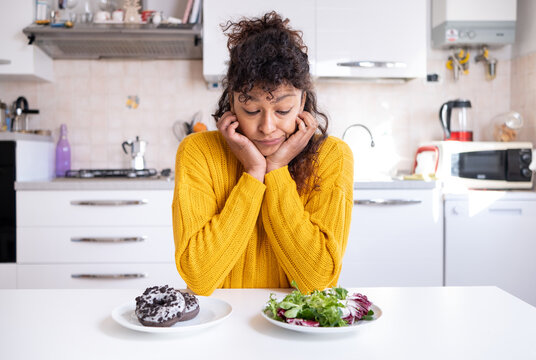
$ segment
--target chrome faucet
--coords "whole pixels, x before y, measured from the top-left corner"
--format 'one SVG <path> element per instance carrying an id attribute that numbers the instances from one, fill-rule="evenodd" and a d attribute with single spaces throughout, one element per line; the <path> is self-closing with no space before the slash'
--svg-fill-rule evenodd
<path id="1" fill-rule="evenodd" d="M 362 124 L 356 123 L 358 124 L 353 124 L 346 128 L 342 136 L 342 140 L 344 140 L 346 133 L 350 128 L 355 127 L 361 127 L 365 129 L 369 134 L 371 139 L 371 143 L 370 146 L 372 147 L 376 146 L 375 145 L 371 131 L 364 125 Z"/>

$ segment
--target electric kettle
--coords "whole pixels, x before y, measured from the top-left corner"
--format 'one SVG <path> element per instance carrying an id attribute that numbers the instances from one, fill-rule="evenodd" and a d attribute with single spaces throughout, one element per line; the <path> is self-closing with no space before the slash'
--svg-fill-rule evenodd
<path id="1" fill-rule="evenodd" d="M 135 140 L 124 141 L 122 144 L 123 151 L 128 155 L 130 151 L 131 161 L 131 168 L 137 170 L 141 170 L 145 169 L 145 163 L 144 154 L 146 150 L 147 142 L 139 139 L 137 135 Z M 128 146 L 130 148 L 128 152 L 126 148 Z"/>
<path id="2" fill-rule="evenodd" d="M 445 103 L 440 107 L 439 114 L 440 122 L 444 132 L 444 140 L 467 141 L 473 141 L 473 134 L 470 113 L 471 107 L 471 103 L 469 100 L 457 99 Z"/>

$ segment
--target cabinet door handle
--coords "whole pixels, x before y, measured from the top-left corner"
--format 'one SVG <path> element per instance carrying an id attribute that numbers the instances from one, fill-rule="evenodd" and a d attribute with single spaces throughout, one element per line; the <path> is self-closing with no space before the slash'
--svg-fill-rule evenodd
<path id="1" fill-rule="evenodd" d="M 353 67 L 362 68 L 406 68 L 407 64 L 403 62 L 389 61 L 350 61 L 346 62 L 341 62 L 337 63 L 337 66 Z"/>
<path id="2" fill-rule="evenodd" d="M 11 64 L 11 60 L 5 59 L 0 59 L 0 65 L 7 65 Z"/>
<path id="3" fill-rule="evenodd" d="M 130 279 L 143 278 L 147 277 L 147 274 L 143 273 L 137 273 L 115 274 L 87 274 L 84 273 L 80 274 L 71 274 L 71 278 L 84 279 Z"/>
<path id="4" fill-rule="evenodd" d="M 354 200 L 354 204 L 358 205 L 377 206 L 385 206 L 404 205 L 408 205 L 419 204 L 423 202 L 420 200 L 393 199 L 365 199 L 363 200 Z"/>
<path id="5" fill-rule="evenodd" d="M 139 236 L 137 237 L 75 237 L 71 238 L 72 243 L 73 242 L 81 242 L 102 243 L 111 243 L 134 242 L 141 242 L 145 241 L 147 237 L 145 236 Z"/>
<path id="6" fill-rule="evenodd" d="M 74 200 L 70 202 L 71 205 L 84 206 L 122 206 L 141 205 L 148 204 L 148 201 L 144 199 L 140 200 Z"/>
<path id="7" fill-rule="evenodd" d="M 490 213 L 501 214 L 507 214 L 518 215 L 522 215 L 522 209 L 520 208 L 490 208 L 489 211 Z"/>

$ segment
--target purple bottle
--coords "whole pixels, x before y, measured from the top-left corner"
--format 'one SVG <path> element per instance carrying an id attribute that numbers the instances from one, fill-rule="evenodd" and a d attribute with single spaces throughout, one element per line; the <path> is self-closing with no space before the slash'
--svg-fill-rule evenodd
<path id="1" fill-rule="evenodd" d="M 67 128 L 65 124 L 62 124 L 60 130 L 60 137 L 56 149 L 56 177 L 65 177 L 66 171 L 71 170 L 71 152 L 69 143 L 67 139 Z"/>

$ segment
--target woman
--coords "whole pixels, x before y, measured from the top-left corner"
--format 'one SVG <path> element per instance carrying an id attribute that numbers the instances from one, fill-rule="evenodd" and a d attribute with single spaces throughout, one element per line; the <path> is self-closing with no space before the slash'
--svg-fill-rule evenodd
<path id="1" fill-rule="evenodd" d="M 177 269 L 189 288 L 199 295 L 209 295 L 217 288 L 288 288 L 293 279 L 302 291 L 325 288 L 337 284 L 347 240 L 353 203 L 353 161 L 351 151 L 343 141 L 326 135 L 328 121 L 326 116 L 318 110 L 309 71 L 308 57 L 300 33 L 289 28 L 286 21 L 273 11 L 257 19 L 247 19 L 226 25 L 230 62 L 215 117 L 218 130 L 190 135 L 181 142 L 176 157 L 176 184 L 172 207 Z"/>

